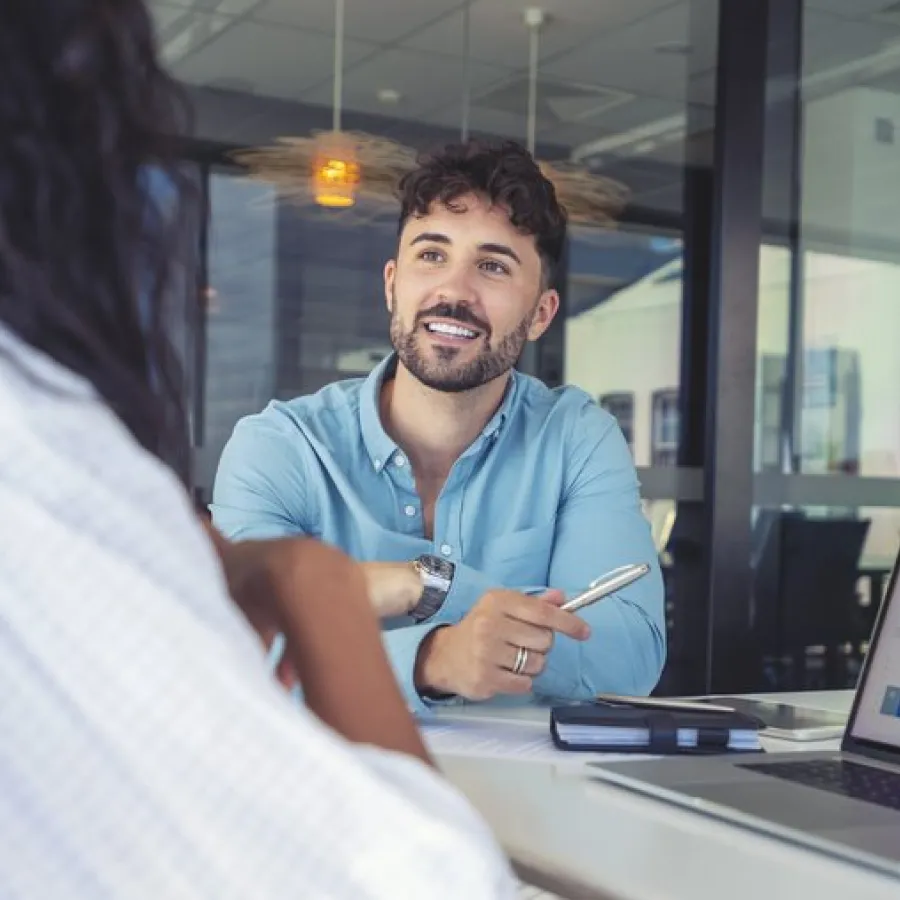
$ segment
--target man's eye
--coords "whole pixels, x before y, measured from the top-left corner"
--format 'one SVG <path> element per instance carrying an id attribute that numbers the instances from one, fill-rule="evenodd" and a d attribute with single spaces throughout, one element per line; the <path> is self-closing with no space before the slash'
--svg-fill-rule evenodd
<path id="1" fill-rule="evenodd" d="M 486 260 L 481 263 L 481 268 L 493 274 L 509 274 L 509 269 L 503 264 L 496 260 Z"/>
<path id="2" fill-rule="evenodd" d="M 425 250 L 420 255 L 420 259 L 427 262 L 437 262 L 441 260 L 442 256 L 439 251 L 433 250 Z"/>

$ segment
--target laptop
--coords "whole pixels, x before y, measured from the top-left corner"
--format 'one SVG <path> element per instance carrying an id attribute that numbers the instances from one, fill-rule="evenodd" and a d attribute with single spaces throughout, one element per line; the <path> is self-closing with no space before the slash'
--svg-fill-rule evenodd
<path id="1" fill-rule="evenodd" d="M 870 649 L 861 672 L 855 698 L 840 751 L 816 751 L 698 757 L 672 757 L 656 760 L 589 764 L 590 777 L 728 821 L 900 877 L 900 593 L 898 557 L 875 626 Z"/>

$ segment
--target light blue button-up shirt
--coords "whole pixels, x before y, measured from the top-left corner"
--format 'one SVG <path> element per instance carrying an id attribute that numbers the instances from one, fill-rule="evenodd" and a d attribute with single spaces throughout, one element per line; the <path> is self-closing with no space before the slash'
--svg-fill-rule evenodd
<path id="1" fill-rule="evenodd" d="M 433 619 L 416 625 L 407 617 L 386 621 L 383 640 L 410 707 L 422 714 L 427 708 L 414 687 L 413 672 L 420 642 L 437 626 L 459 622 L 485 592 L 498 586 L 536 594 L 549 586 L 573 596 L 609 570 L 628 563 L 650 562 L 651 574 L 581 612 L 593 631 L 586 643 L 557 635 L 544 672 L 533 682 L 536 697 L 586 700 L 600 691 L 645 695 L 656 685 L 665 660 L 663 585 L 655 548 L 639 503 L 639 487 L 630 453 L 616 421 L 578 387 L 550 389 L 538 380 L 515 371 L 500 408 L 470 447 L 457 460 L 435 505 L 433 540 L 424 538 L 421 505 L 408 459 L 382 427 L 378 409 L 381 384 L 397 363 L 392 355 L 366 378 L 335 382 L 311 396 L 270 404 L 262 413 L 240 420 L 220 459 L 211 510 L 216 526 L 231 539 L 256 539 L 305 534 L 337 546 L 360 561 L 407 561 L 427 552 L 453 561 L 456 574 L 445 604 Z"/>

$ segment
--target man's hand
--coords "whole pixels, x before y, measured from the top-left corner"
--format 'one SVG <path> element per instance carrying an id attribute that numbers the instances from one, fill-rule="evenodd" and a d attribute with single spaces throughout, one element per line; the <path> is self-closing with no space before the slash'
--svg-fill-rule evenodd
<path id="1" fill-rule="evenodd" d="M 380 618 L 405 615 L 413 609 L 421 598 L 423 586 L 421 577 L 410 562 L 365 562 L 360 565 L 366 580 L 370 600 L 376 615 Z"/>
<path id="2" fill-rule="evenodd" d="M 565 598 L 561 592 L 553 590 L 536 597 L 509 590 L 494 590 L 484 595 L 459 624 L 437 629 L 428 636 L 420 649 L 416 667 L 416 687 L 422 693 L 455 694 L 471 700 L 486 700 L 498 694 L 526 694 L 531 692 L 533 679 L 542 672 L 556 632 L 578 640 L 585 640 L 591 635 L 588 625 L 576 615 L 559 609 Z M 513 673 L 520 647 L 528 651 L 527 661 L 520 674 Z"/>

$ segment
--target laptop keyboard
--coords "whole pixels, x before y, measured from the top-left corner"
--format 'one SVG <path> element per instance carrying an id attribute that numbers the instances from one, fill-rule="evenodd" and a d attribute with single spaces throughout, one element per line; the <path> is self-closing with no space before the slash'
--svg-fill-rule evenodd
<path id="1" fill-rule="evenodd" d="M 792 782 L 820 789 L 835 794 L 900 811 L 900 774 L 874 767 L 843 760 L 826 759 L 824 760 L 752 764 L 742 764 L 743 768 Z"/>

